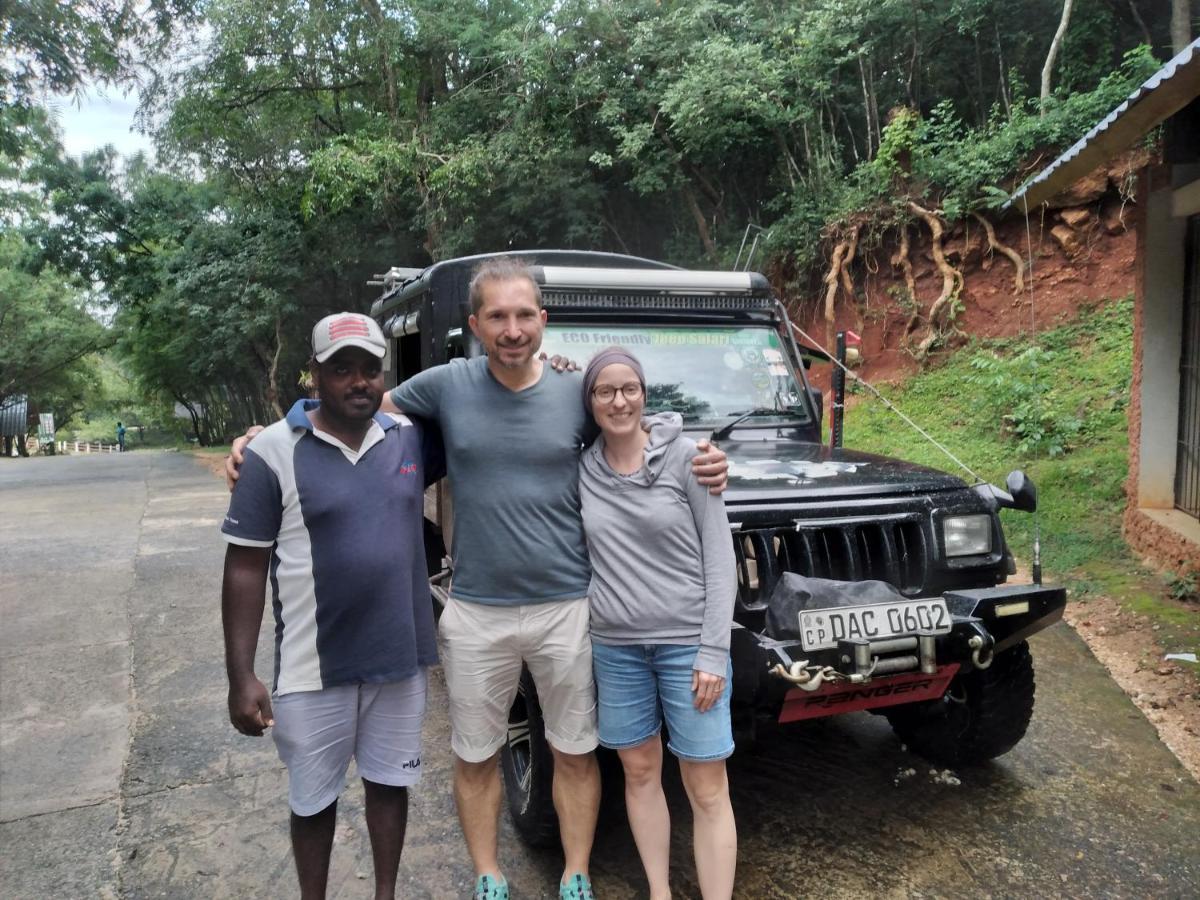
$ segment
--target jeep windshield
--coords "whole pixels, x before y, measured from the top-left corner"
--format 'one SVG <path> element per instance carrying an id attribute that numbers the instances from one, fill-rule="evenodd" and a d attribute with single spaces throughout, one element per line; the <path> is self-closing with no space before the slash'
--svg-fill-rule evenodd
<path id="1" fill-rule="evenodd" d="M 787 362 L 777 332 L 768 326 L 726 327 L 615 326 L 547 325 L 541 348 L 549 355 L 563 355 L 585 367 L 593 355 L 612 344 L 626 348 L 641 362 L 647 378 L 647 412 L 673 411 L 681 413 L 686 425 L 713 428 L 741 419 L 739 426 L 808 424 L 811 418 L 800 387 Z"/>

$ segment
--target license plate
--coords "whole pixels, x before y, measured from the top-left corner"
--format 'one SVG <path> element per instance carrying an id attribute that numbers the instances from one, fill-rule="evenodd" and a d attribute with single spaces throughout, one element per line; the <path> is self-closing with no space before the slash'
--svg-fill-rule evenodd
<path id="1" fill-rule="evenodd" d="M 923 632 L 943 635 L 951 630 L 951 619 L 945 600 L 941 597 L 853 607 L 840 607 L 803 611 L 799 615 L 801 642 L 804 649 L 810 651 L 836 648 L 839 640 L 862 639 L 873 641 Z"/>

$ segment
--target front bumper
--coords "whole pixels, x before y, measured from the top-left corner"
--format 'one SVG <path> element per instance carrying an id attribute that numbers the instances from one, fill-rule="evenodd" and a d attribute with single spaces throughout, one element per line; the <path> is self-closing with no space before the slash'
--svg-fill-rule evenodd
<path id="1" fill-rule="evenodd" d="M 866 646 L 845 642 L 835 649 L 806 653 L 798 641 L 778 641 L 744 628 L 734 628 L 731 647 L 734 665 L 733 703 L 738 706 L 752 705 L 782 722 L 941 697 L 953 676 L 988 666 L 991 658 L 1062 619 L 1067 596 L 1063 587 L 1036 585 L 1003 585 L 992 588 L 947 591 L 943 595 L 953 620 L 950 633 L 934 636 L 913 635 Z M 825 672 L 825 684 L 807 684 L 802 689 L 780 672 Z M 788 714 L 786 709 L 796 710 L 803 699 L 804 716 Z M 819 697 L 832 698 L 822 702 L 812 702 Z"/>

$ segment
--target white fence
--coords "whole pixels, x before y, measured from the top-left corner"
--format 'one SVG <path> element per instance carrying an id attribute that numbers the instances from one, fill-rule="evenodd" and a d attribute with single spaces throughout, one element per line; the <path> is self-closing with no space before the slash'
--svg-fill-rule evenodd
<path id="1" fill-rule="evenodd" d="M 23 442 L 23 447 L 13 446 L 13 455 L 30 455 L 39 453 L 55 452 L 59 454 L 76 453 L 83 454 L 120 452 L 119 444 L 100 441 L 58 441 L 41 443 L 35 438 L 20 438 Z"/>
<path id="2" fill-rule="evenodd" d="M 119 448 L 117 444 L 108 444 L 101 442 L 59 441 L 57 447 L 59 453 L 65 453 L 69 452 L 78 453 L 109 453 L 118 452 Z"/>

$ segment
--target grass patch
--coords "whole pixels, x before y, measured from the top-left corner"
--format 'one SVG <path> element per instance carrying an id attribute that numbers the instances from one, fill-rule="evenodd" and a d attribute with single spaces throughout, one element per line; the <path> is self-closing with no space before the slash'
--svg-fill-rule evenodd
<path id="1" fill-rule="evenodd" d="M 1136 611 L 1153 616 L 1173 637 L 1195 646 L 1200 637 L 1200 611 L 1170 599 L 1167 580 L 1139 565 L 1120 535 L 1128 452 L 1127 414 L 1132 366 L 1132 297 L 1085 309 L 1075 320 L 1036 336 L 972 342 L 932 368 L 881 392 L 986 480 L 1002 486 L 1009 470 L 1022 468 L 1036 483 L 1040 496 L 1038 517 L 1005 509 L 1000 513 L 1011 550 L 1025 566 L 1030 563 L 1035 524 L 1039 532 L 1045 578 L 1067 585 L 1073 601 L 1085 601 L 1090 593 L 1118 597 Z M 846 446 L 905 459 L 952 472 L 957 466 L 865 393 L 847 414 L 844 429 Z"/>

